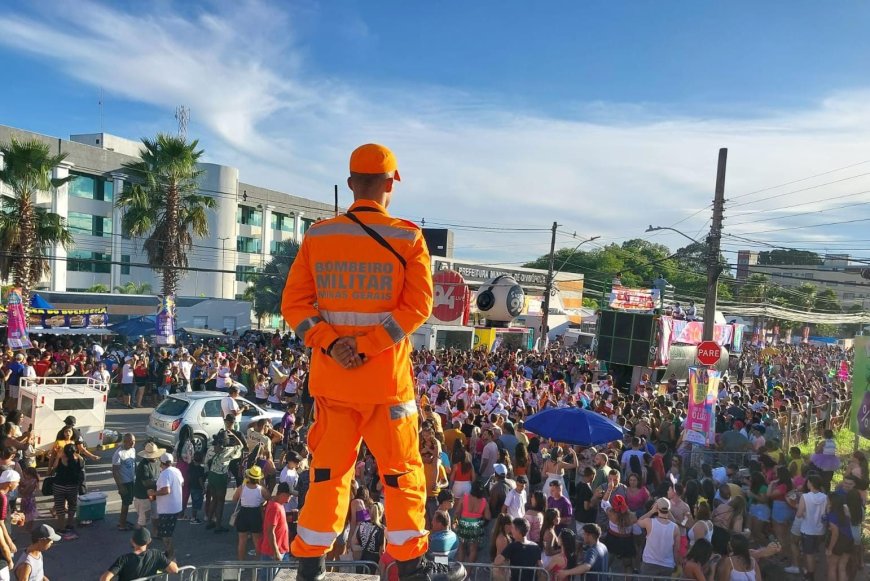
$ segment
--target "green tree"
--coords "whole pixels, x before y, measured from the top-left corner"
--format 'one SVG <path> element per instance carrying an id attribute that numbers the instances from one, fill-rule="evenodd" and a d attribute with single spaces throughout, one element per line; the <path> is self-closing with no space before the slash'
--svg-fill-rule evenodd
<path id="1" fill-rule="evenodd" d="M 820 312 L 837 313 L 843 312 L 838 296 L 834 290 L 829 288 L 826 288 L 817 293 L 813 309 Z"/>
<path id="2" fill-rule="evenodd" d="M 0 171 L 0 180 L 11 189 L 12 197 L 3 196 L 0 209 L 0 278 L 6 280 L 10 278 L 15 286 L 21 287 L 25 301 L 42 276 L 50 273 L 51 265 L 48 253 L 51 248 L 58 244 L 66 248 L 73 246 L 73 239 L 67 227 L 66 220 L 57 214 L 34 206 L 35 197 L 38 192 L 58 187 L 70 181 L 74 176 L 60 179 L 52 178 L 52 170 L 66 158 L 66 154 L 52 155 L 49 145 L 34 140 L 21 142 L 13 138 L 9 143 L 0 144 L 0 153 L 3 159 L 3 167 Z"/>
<path id="3" fill-rule="evenodd" d="M 123 285 L 115 286 L 114 290 L 121 294 L 134 294 L 145 295 L 153 293 L 152 285 L 149 283 L 138 283 L 133 281 L 129 281 Z"/>
<path id="4" fill-rule="evenodd" d="M 208 236 L 208 210 L 216 207 L 215 198 L 198 193 L 202 171 L 197 164 L 204 152 L 197 149 L 198 141 L 187 142 L 185 138 L 159 133 L 155 139 L 143 138 L 139 161 L 123 164 L 136 181 L 118 196 L 116 204 L 124 213 L 122 224 L 123 230 L 133 236 L 147 236 L 143 246 L 152 269 L 161 273 L 163 295 L 175 295 L 183 271 L 188 265 L 187 253 L 192 249 L 194 238 Z"/>
<path id="5" fill-rule="evenodd" d="M 299 251 L 299 246 L 294 240 L 286 240 L 279 243 L 271 259 L 264 267 L 262 272 L 251 276 L 248 282 L 252 283 L 245 291 L 244 300 L 252 300 L 254 316 L 260 321 L 267 315 L 280 314 L 283 289 L 290 269 Z"/>
<path id="6" fill-rule="evenodd" d="M 109 286 L 101 283 L 93 285 L 85 290 L 85 292 L 96 293 L 106 293 L 110 292 Z"/>

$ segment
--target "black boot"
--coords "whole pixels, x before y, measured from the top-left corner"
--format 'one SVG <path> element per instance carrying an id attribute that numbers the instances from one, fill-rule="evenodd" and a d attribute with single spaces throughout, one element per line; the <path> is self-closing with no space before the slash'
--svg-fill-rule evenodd
<path id="1" fill-rule="evenodd" d="M 466 577 L 466 573 L 465 569 L 461 563 L 442 564 L 430 560 L 423 555 L 417 558 L 407 561 L 401 561 L 397 562 L 398 572 L 398 576 L 401 581 L 463 581 Z"/>
<path id="2" fill-rule="evenodd" d="M 323 581 L 326 577 L 325 556 L 320 557 L 306 557 L 298 559 L 299 565 L 296 578 L 297 581 Z"/>

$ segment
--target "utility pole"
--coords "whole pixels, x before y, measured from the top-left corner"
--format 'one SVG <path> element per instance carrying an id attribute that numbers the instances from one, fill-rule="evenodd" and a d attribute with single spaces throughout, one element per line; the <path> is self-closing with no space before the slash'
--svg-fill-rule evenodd
<path id="1" fill-rule="evenodd" d="M 542 352 L 546 350 L 548 345 L 548 334 L 550 298 L 553 286 L 556 236 L 558 226 L 557 222 L 553 222 L 551 243 L 549 259 L 548 273 L 545 282 L 544 296 L 542 304 L 541 332 L 540 343 Z"/>
<path id="2" fill-rule="evenodd" d="M 713 340 L 717 301 L 718 281 L 723 268 L 720 262 L 720 248 L 724 207 L 724 192 L 727 157 L 727 148 L 721 148 L 719 152 L 712 222 L 710 232 L 707 238 L 708 255 L 707 260 L 707 288 L 704 312 L 703 331 L 703 341 Z"/>

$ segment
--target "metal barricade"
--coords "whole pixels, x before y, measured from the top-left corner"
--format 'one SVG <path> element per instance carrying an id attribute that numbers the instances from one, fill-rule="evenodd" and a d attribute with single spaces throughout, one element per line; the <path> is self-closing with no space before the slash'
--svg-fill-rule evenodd
<path id="1" fill-rule="evenodd" d="M 731 452 L 705 448 L 694 448 L 691 453 L 691 460 L 690 465 L 699 470 L 702 464 L 707 464 L 712 468 L 721 467 L 725 467 L 731 464 L 735 464 L 739 467 L 746 467 L 750 461 L 757 459 L 757 454 L 750 452 Z"/>
<path id="2" fill-rule="evenodd" d="M 186 581 L 192 577 L 188 576 L 195 570 L 195 566 L 185 566 L 179 568 L 177 573 L 162 573 L 146 577 L 139 578 L 133 581 L 171 581 L 175 580 L 182 581 Z"/>
<path id="3" fill-rule="evenodd" d="M 298 561 L 287 561 L 283 562 L 269 561 L 226 561 L 213 564 L 196 566 L 190 574 L 184 577 L 181 581 L 271 581 L 276 578 L 281 578 L 283 572 L 287 571 L 286 578 L 290 580 L 295 579 L 295 574 L 288 572 L 299 568 Z M 379 575 L 379 569 L 378 564 L 370 561 L 331 561 L 326 563 L 327 571 L 334 570 L 347 573 L 355 573 L 359 569 L 363 569 L 363 574 L 372 575 Z"/>
<path id="4" fill-rule="evenodd" d="M 497 566 L 491 563 L 475 563 L 461 562 L 466 571 L 466 581 L 507 581 L 511 579 L 511 571 L 526 572 L 520 577 L 522 581 L 549 581 L 553 578 L 548 571 L 541 567 L 515 567 L 508 564 Z M 382 579 L 386 580 L 390 580 L 390 575 L 396 563 L 392 562 L 385 568 Z"/>

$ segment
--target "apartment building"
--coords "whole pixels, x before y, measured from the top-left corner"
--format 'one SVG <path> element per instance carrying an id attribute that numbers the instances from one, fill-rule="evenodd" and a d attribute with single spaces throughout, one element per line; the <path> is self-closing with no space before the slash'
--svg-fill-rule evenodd
<path id="1" fill-rule="evenodd" d="M 758 273 L 768 276 L 773 283 L 786 288 L 794 288 L 806 283 L 816 286 L 818 290 L 831 289 L 836 293 L 842 307 L 847 308 L 853 305 L 865 307 L 870 303 L 870 278 L 870 265 L 853 262 L 849 254 L 825 254 L 821 264 L 811 265 L 767 265 L 759 264 L 759 253 L 755 251 L 742 250 L 738 252 L 737 279 L 741 281 L 746 280 L 750 275 Z"/>
<path id="2" fill-rule="evenodd" d="M 49 144 L 53 152 L 66 153 L 67 159 L 53 171 L 57 179 L 72 175 L 77 178 L 53 191 L 40 193 L 37 204 L 59 214 L 67 219 L 76 244 L 68 250 L 61 247 L 52 249 L 52 274 L 40 283 L 40 287 L 55 292 L 82 291 L 100 283 L 112 288 L 131 281 L 150 283 L 156 293 L 160 288 L 159 274 L 147 267 L 147 259 L 142 247 L 143 239 L 130 238 L 121 227 L 122 214 L 113 203 L 130 179 L 123 164 L 137 160 L 140 143 L 105 133 L 71 135 L 67 140 L 0 125 L 0 142 L 35 139 Z M 333 217 L 335 209 L 332 204 L 269 189 L 245 182 L 236 167 L 204 162 L 200 191 L 216 200 L 216 208 L 209 212 L 209 236 L 196 240 L 188 255 L 190 269 L 180 282 L 179 296 L 233 299 L 242 294 L 252 274 L 268 262 L 277 245 L 284 240 L 301 241 L 308 228 L 319 219 Z M 0 195 L 9 195 L 7 186 L 0 183 Z"/>

